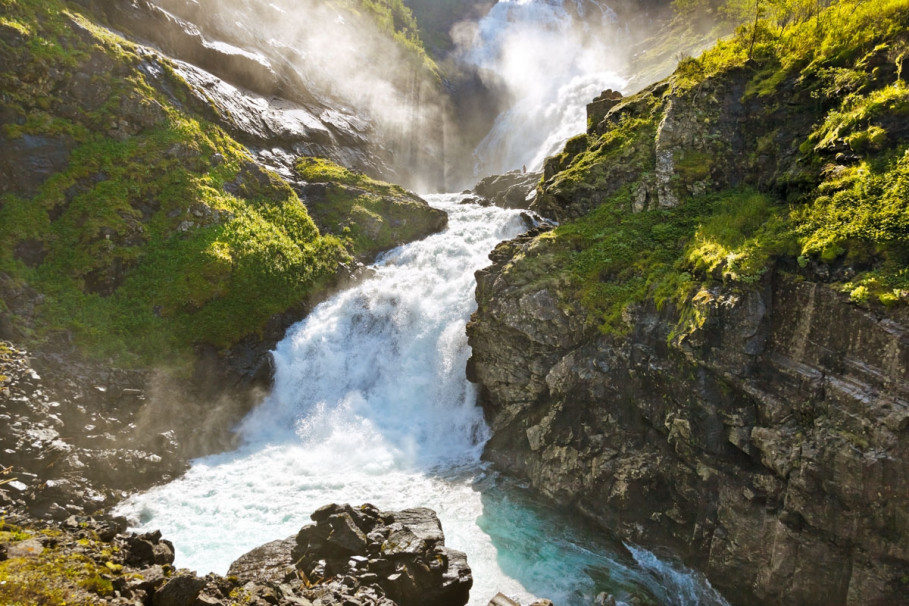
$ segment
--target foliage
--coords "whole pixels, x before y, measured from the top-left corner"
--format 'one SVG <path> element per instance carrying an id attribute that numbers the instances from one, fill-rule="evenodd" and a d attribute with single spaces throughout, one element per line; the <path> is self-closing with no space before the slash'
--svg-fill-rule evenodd
<path id="1" fill-rule="evenodd" d="M 101 598 L 113 595 L 113 585 L 106 576 L 110 571 L 105 567 L 99 565 L 89 556 L 58 549 L 54 544 L 52 531 L 36 531 L 11 527 L 0 532 L 0 543 L 15 543 L 28 539 L 37 539 L 47 544 L 41 554 L 30 557 L 13 557 L 0 562 L 0 604 L 31 606 L 55 606 L 64 604 L 88 606 L 103 603 Z"/>
<path id="2" fill-rule="evenodd" d="M 571 207 L 588 213 L 541 237 L 522 262 L 531 273 L 535 264 L 569 268 L 567 289 L 586 307 L 591 319 L 607 332 L 624 331 L 623 312 L 628 306 L 647 300 L 685 304 L 697 293 L 716 284 L 747 288 L 778 263 L 786 267 L 831 266 L 845 270 L 826 274 L 859 304 L 905 305 L 909 297 L 909 132 L 905 127 L 909 106 L 902 64 L 909 49 L 909 3 L 905 0 L 843 0 L 833 3 L 765 1 L 756 2 L 676 2 L 693 10 L 733 12 L 738 6 L 740 19 L 757 6 L 757 18 L 699 57 L 683 60 L 667 85 L 623 101 L 580 155 L 563 154 L 558 173 L 541 186 L 538 199 L 551 208 Z M 794 157 L 790 164 L 759 164 L 765 172 L 738 177 L 749 187 L 710 185 L 711 166 L 724 159 L 713 156 L 710 140 L 673 150 L 671 183 L 708 182 L 707 192 L 685 195 L 676 208 L 635 207 L 655 185 L 653 145 L 669 106 L 665 99 L 683 97 L 700 111 L 705 125 L 723 108 L 712 95 L 744 79 L 742 104 L 755 113 L 741 138 L 754 148 L 730 165 L 748 171 L 761 155 Z M 806 125 L 807 139 L 794 141 L 790 149 L 778 149 L 786 133 L 769 124 L 789 118 Z"/>
<path id="3" fill-rule="evenodd" d="M 310 183 L 323 185 L 319 193 L 313 192 L 309 195 L 310 210 L 324 228 L 339 236 L 351 254 L 360 259 L 369 259 L 378 253 L 441 229 L 446 218 L 443 212 L 431 208 L 421 199 L 399 186 L 370 178 L 364 174 L 349 170 L 323 158 L 303 157 L 296 162 L 295 169 L 301 178 Z"/>
<path id="4" fill-rule="evenodd" d="M 731 191 L 700 197 L 678 207 L 630 213 L 630 192 L 625 189 L 584 217 L 560 227 L 555 231 L 553 249 L 564 257 L 582 304 L 590 311 L 603 331 L 612 332 L 624 330 L 623 313 L 628 306 L 649 298 L 660 305 L 669 300 L 681 302 L 702 285 L 714 279 L 730 283 L 757 281 L 766 269 L 768 257 L 792 247 L 781 221 L 766 221 L 776 210 L 770 198 L 751 190 Z"/>
<path id="5" fill-rule="evenodd" d="M 403 0 L 335 0 L 342 6 L 349 10 L 365 13 L 368 18 L 376 24 L 380 31 L 393 38 L 413 59 L 415 63 L 421 65 L 437 78 L 439 77 L 439 69 L 435 62 L 428 56 L 425 50 L 417 22 L 410 8 L 406 6 Z"/>
<path id="6" fill-rule="evenodd" d="M 301 157 L 294 166 L 300 177 L 307 181 L 317 183 L 333 183 L 354 186 L 376 194 L 395 195 L 407 195 L 407 191 L 403 187 L 374 179 L 362 173 L 345 168 L 325 158 L 313 157 Z"/>
<path id="7" fill-rule="evenodd" d="M 16 22 L 28 35 L 15 44 L 0 42 L 3 136 L 11 142 L 42 138 L 70 151 L 63 167 L 40 184 L 36 191 L 10 191 L 0 198 L 0 270 L 19 283 L 27 283 L 45 297 L 35 319 L 35 340 L 64 329 L 85 352 L 97 357 L 116 357 L 119 364 L 181 363 L 200 341 L 224 347 L 261 328 L 268 319 L 321 288 L 348 256 L 337 238 L 322 236 L 295 193 L 284 181 L 254 165 L 243 148 L 217 127 L 185 114 L 172 95 L 186 95 L 185 84 L 162 62 L 164 87 L 133 67 L 142 62 L 129 43 L 92 24 L 60 0 L 4 0 L 5 22 Z M 88 77 L 97 98 L 73 104 L 66 82 Z M 31 257 L 21 252 L 27 248 L 38 252 Z M 36 79 L 28 74 L 51 74 Z"/>

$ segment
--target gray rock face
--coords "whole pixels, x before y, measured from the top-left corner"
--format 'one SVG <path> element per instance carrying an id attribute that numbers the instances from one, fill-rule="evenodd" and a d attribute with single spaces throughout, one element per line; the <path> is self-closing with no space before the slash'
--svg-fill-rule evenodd
<path id="1" fill-rule="evenodd" d="M 178 574 L 167 581 L 165 585 L 158 590 L 154 595 L 152 602 L 153 606 L 187 606 L 194 603 L 197 597 L 206 584 L 205 580 L 189 574 Z"/>
<path id="2" fill-rule="evenodd" d="M 472 584 L 472 575 L 464 553 L 444 547 L 444 534 L 435 512 L 427 508 L 410 509 L 399 512 L 382 512 L 373 506 L 329 505 L 318 510 L 311 516 L 315 523 L 303 527 L 296 536 L 291 558 L 304 577 L 314 583 L 334 577 L 353 578 L 358 586 L 373 587 L 373 591 L 386 596 L 399 606 L 435 605 L 442 606 L 461 606 L 467 602 Z"/>
<path id="3" fill-rule="evenodd" d="M 533 242 L 519 239 L 496 248 L 493 266 L 478 273 L 478 310 L 467 329 L 473 353 L 468 369 L 471 379 L 480 383 L 484 409 L 494 432 L 485 456 L 511 473 L 528 479 L 541 493 L 572 506 L 633 542 L 674 545 L 736 604 L 905 604 L 909 569 L 909 397 L 909 332 L 904 320 L 876 316 L 849 303 L 846 297 L 823 285 L 771 273 L 758 291 L 704 290 L 691 302 L 706 320 L 700 327 L 677 335 L 678 309 L 641 307 L 628 314 L 629 336 L 606 337 L 585 324 L 575 304 L 559 295 L 558 284 L 514 269 L 510 262 Z"/>
<path id="4" fill-rule="evenodd" d="M 528 173 L 520 171 L 511 171 L 502 175 L 496 175 L 484 178 L 474 187 L 474 192 L 496 206 L 504 208 L 517 208 L 528 209 L 535 198 L 535 187 L 539 183 L 541 174 L 532 172 Z"/>
<path id="5" fill-rule="evenodd" d="M 172 68 L 188 83 L 195 97 L 188 101 L 225 126 L 238 140 L 264 153 L 260 160 L 279 171 L 283 167 L 273 161 L 287 155 L 321 156 L 370 175 L 414 187 L 443 184 L 446 171 L 443 140 L 446 117 L 442 88 L 436 85 L 426 70 L 405 63 L 395 42 L 367 28 L 370 22 L 351 12 L 347 14 L 328 3 L 312 2 L 306 7 L 314 29 L 325 19 L 340 31 L 333 34 L 351 37 L 340 42 L 346 47 L 360 45 L 363 57 L 375 53 L 388 61 L 373 66 L 371 78 L 363 85 L 388 88 L 391 96 L 407 110 L 408 120 L 389 125 L 385 110 L 369 100 L 375 92 L 352 99 L 333 90 L 332 78 L 348 79 L 353 75 L 332 73 L 329 62 L 313 61 L 308 37 L 287 39 L 281 25 L 284 12 L 296 10 L 291 2 L 265 5 L 238 1 L 229 6 L 208 0 L 167 0 L 107 3 L 81 0 L 104 13 L 112 24 L 156 48 L 175 61 Z M 315 30 L 313 37 L 326 34 Z"/>
<path id="6" fill-rule="evenodd" d="M 236 577 L 249 580 L 259 584 L 270 582 L 283 582 L 288 575 L 293 576 L 294 569 L 292 565 L 291 552 L 296 543 L 292 538 L 282 540 L 272 541 L 245 554 L 231 564 L 227 574 L 230 577 Z"/>

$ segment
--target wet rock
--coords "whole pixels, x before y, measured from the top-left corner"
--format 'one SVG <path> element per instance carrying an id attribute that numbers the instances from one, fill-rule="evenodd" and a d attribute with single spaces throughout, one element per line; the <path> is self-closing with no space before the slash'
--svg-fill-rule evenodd
<path id="1" fill-rule="evenodd" d="M 461 605 L 467 602 L 472 584 L 472 576 L 464 554 L 445 547 L 441 525 L 433 511 L 425 508 L 404 510 L 400 512 L 382 512 L 372 506 L 329 505 L 315 512 L 311 516 L 315 523 L 303 527 L 294 539 L 295 545 L 288 560 L 275 566 L 278 570 L 291 560 L 306 578 L 313 582 L 334 577 L 348 579 L 350 587 L 360 589 L 371 587 L 385 594 L 400 606 L 422 604 Z"/>
<path id="2" fill-rule="evenodd" d="M 481 200 L 486 200 L 493 205 L 505 208 L 518 208 L 527 209 L 533 201 L 533 196 L 536 185 L 540 182 L 541 173 L 528 173 L 520 171 L 511 171 L 502 175 L 496 175 L 485 178 L 475 185 L 474 191 Z"/>
<path id="3" fill-rule="evenodd" d="M 620 92 L 611 89 L 607 89 L 586 106 L 587 122 L 588 125 L 596 125 L 600 123 L 609 111 L 622 100 L 623 96 Z"/>
<path id="4" fill-rule="evenodd" d="M 540 276 L 525 276 L 509 263 L 534 240 L 520 238 L 495 249 L 492 267 L 478 272 L 478 310 L 467 327 L 471 346 L 470 377 L 481 384 L 482 403 L 494 432 L 484 456 L 558 502 L 571 503 L 627 539 L 674 546 L 693 565 L 702 567 L 733 602 L 842 603 L 852 583 L 860 583 L 880 603 L 896 600 L 898 581 L 909 569 L 909 553 L 903 540 L 907 504 L 892 496 L 909 490 L 909 451 L 902 436 L 907 425 L 893 421 L 909 408 L 909 329 L 894 318 L 883 321 L 826 286 L 772 274 L 761 289 L 745 292 L 703 291 L 694 303 L 703 312 L 704 324 L 682 335 L 677 330 L 679 309 L 644 305 L 628 311 L 629 335 L 620 337 L 601 335 L 583 323 L 584 314 Z M 893 564 L 883 576 L 867 574 L 867 560 L 885 558 Z"/>

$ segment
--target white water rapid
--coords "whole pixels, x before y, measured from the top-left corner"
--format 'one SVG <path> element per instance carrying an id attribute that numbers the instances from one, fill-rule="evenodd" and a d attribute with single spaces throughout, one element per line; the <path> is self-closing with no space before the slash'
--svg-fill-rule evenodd
<path id="1" fill-rule="evenodd" d="M 224 574 L 233 560 L 254 547 L 296 533 L 316 508 L 332 502 L 358 504 L 369 502 L 388 510 L 428 505 L 439 513 L 448 546 L 465 551 L 475 577 L 471 604 L 484 605 L 498 590 L 527 602 L 537 593 L 561 605 L 590 604 L 598 591 L 608 591 L 620 598 L 637 594 L 665 604 L 723 604 L 722 600 L 695 574 L 665 564 L 647 552 L 630 551 L 594 538 L 600 533 L 579 527 L 486 472 L 478 456 L 489 434 L 464 369 L 469 354 L 464 327 L 474 306 L 474 271 L 488 264 L 487 253 L 500 241 L 523 231 L 518 212 L 460 204 L 461 195 L 428 196 L 432 204 L 449 212 L 450 224 L 445 232 L 391 251 L 375 265 L 375 275 L 317 307 L 307 318 L 290 329 L 274 353 L 278 373 L 273 392 L 239 427 L 246 444 L 238 451 L 196 460 L 183 478 L 126 500 L 117 510 L 144 530 L 159 529 L 176 544 L 176 566 Z"/>
<path id="2" fill-rule="evenodd" d="M 487 79 L 506 90 L 511 100 L 509 108 L 498 116 L 492 129 L 475 150 L 477 177 L 500 173 L 526 166 L 529 170 L 540 170 L 545 158 L 558 152 L 566 140 L 586 131 L 586 105 L 606 89 L 622 90 L 627 82 L 620 74 L 625 52 L 621 43 L 622 31 L 612 10 L 598 0 L 499 0 L 478 23 L 458 25 L 454 33 L 462 52 L 462 59 L 478 67 Z"/>

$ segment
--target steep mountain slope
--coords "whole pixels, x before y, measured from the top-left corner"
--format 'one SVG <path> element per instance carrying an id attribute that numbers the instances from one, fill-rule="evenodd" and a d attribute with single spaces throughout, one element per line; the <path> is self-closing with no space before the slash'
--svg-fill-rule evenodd
<path id="1" fill-rule="evenodd" d="M 213 112 L 184 77 L 192 68 L 111 33 L 73 3 L 6 0 L 0 28 L 3 90 L 0 165 L 0 269 L 2 277 L 4 335 L 33 343 L 70 337 L 81 350 L 95 357 L 115 356 L 120 364 L 164 363 L 178 367 L 193 359 L 192 347 L 201 342 L 224 348 L 261 329 L 269 319 L 330 287 L 342 263 L 442 228 L 445 217 L 402 189 L 370 182 L 386 204 L 368 217 L 371 225 L 400 205 L 414 219 L 378 243 L 345 239 L 344 225 L 327 223 L 318 226 L 338 237 L 322 234 L 289 182 L 301 179 L 290 166 L 286 180 L 260 166 L 240 144 L 214 123 L 224 117 L 216 106 Z M 320 204 L 346 203 L 368 192 L 339 184 L 340 196 Z"/>
<path id="2" fill-rule="evenodd" d="M 180 0 L 144 0 L 140 2 L 98 2 L 83 0 L 118 29 L 162 50 L 169 56 L 191 66 L 181 74 L 209 103 L 236 138 L 264 154 L 263 159 L 277 167 L 289 165 L 276 150 L 292 155 L 322 155 L 348 167 L 413 187 L 433 186 L 444 181 L 446 101 L 437 67 L 424 51 L 414 19 L 401 2 L 360 0 L 295 2 L 288 0 L 267 3 L 251 0 L 230 3 Z M 213 85 L 212 76 L 225 84 Z M 207 74 L 194 73 L 199 67 Z"/>
<path id="3" fill-rule="evenodd" d="M 478 274 L 478 310 L 467 330 L 474 353 L 467 371 L 482 387 L 482 402 L 495 432 L 486 456 L 560 502 L 569 503 L 624 537 L 647 544 L 672 544 L 688 555 L 735 603 L 904 604 L 907 596 L 909 495 L 909 312 L 909 218 L 907 100 L 903 63 L 908 48 L 909 2 L 893 0 L 841 1 L 817 18 L 745 28 L 701 57 L 683 61 L 673 77 L 625 100 L 606 94 L 588 107 L 590 129 L 548 162 L 533 208 L 563 225 L 501 245 L 491 256 L 494 265 Z"/>

